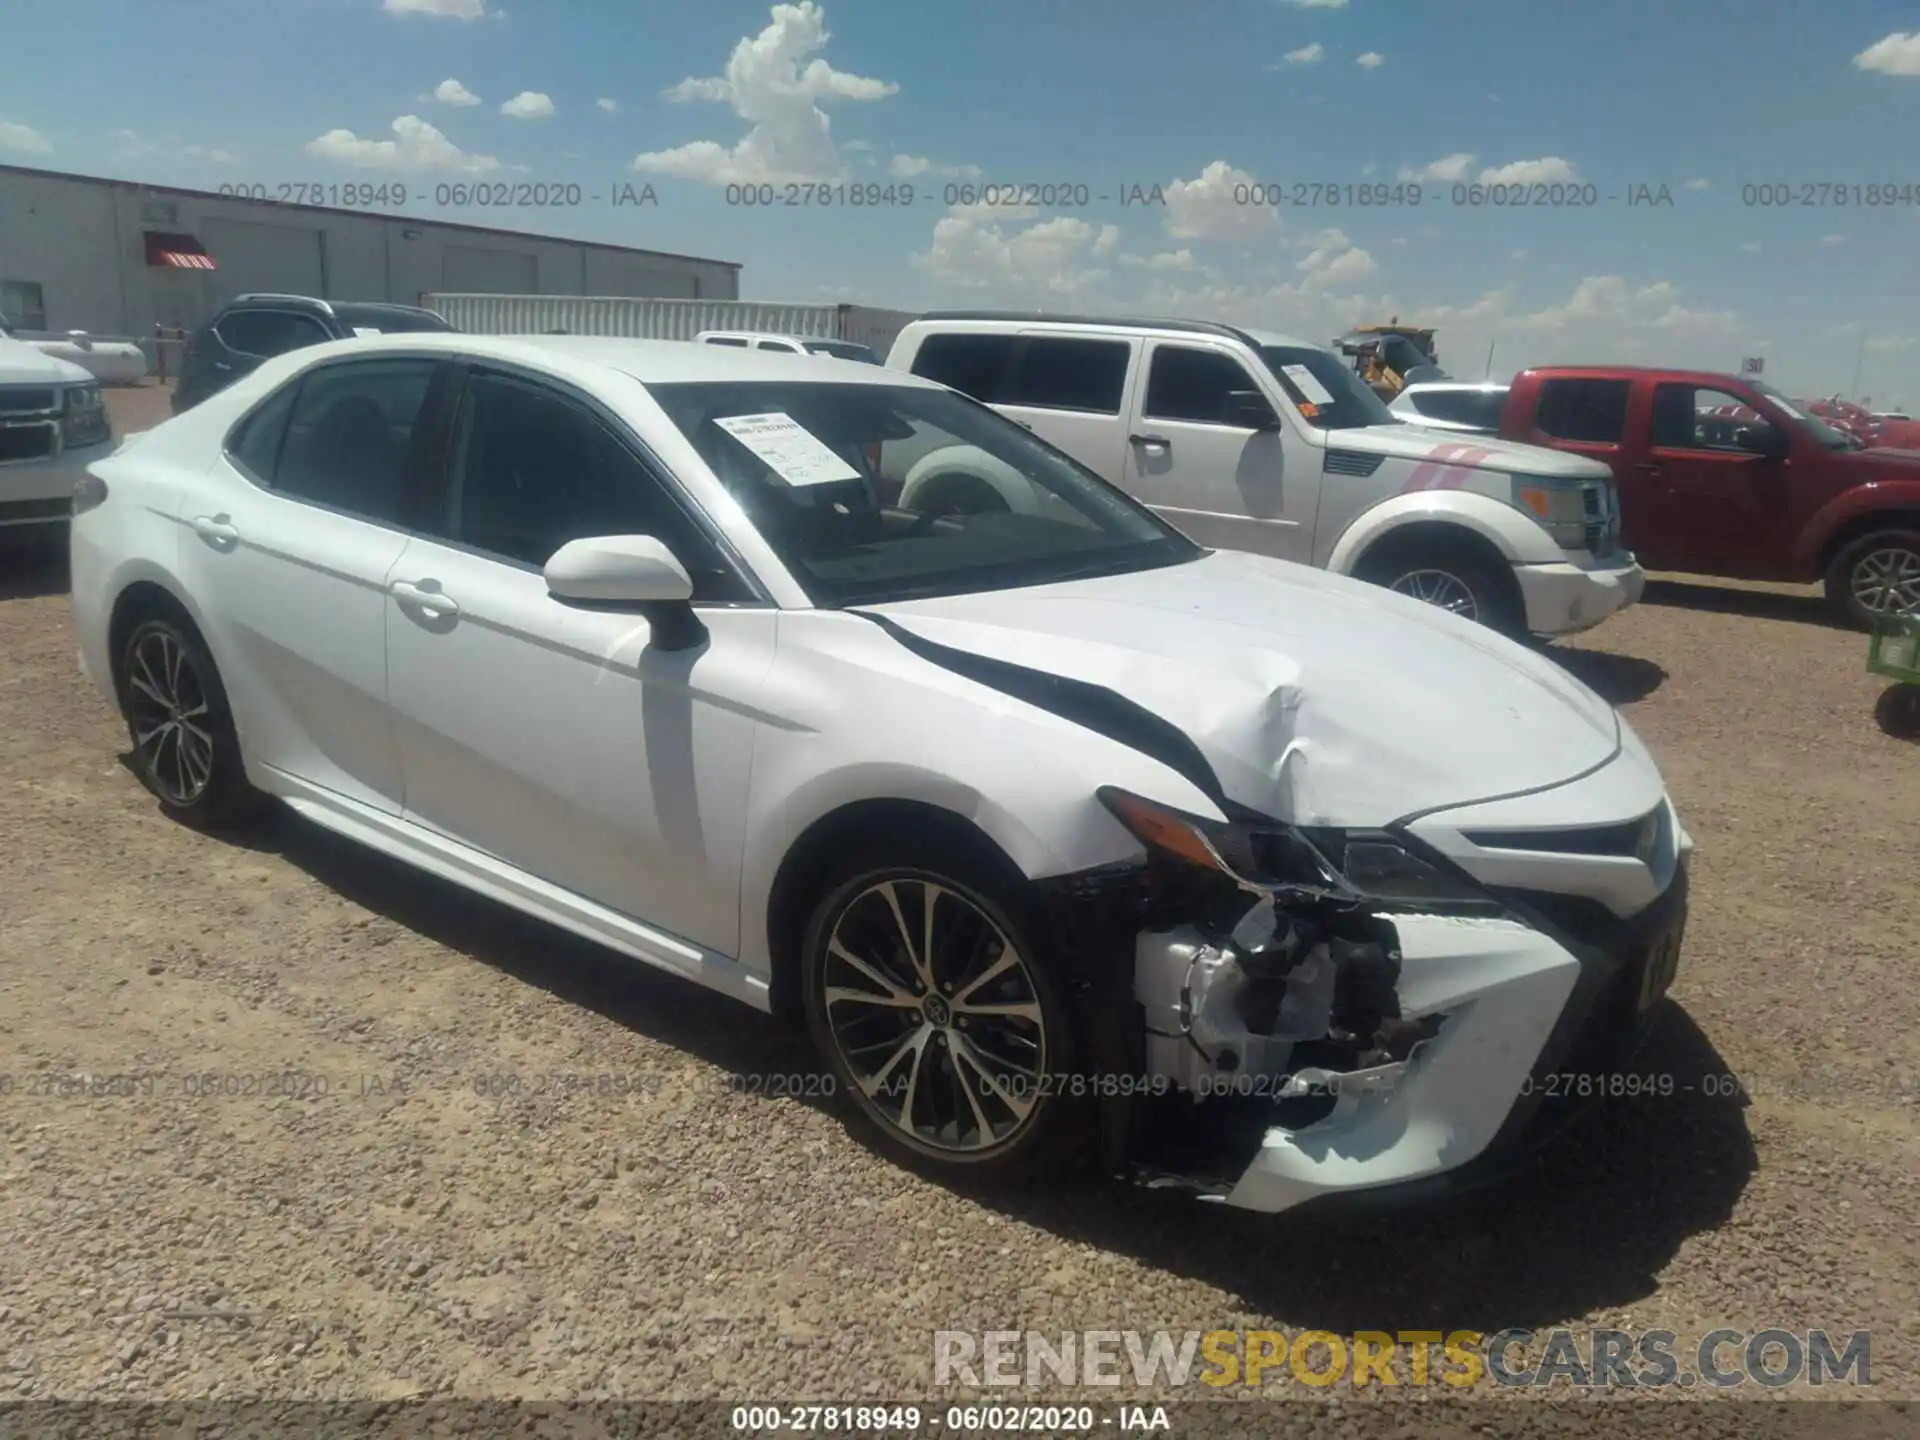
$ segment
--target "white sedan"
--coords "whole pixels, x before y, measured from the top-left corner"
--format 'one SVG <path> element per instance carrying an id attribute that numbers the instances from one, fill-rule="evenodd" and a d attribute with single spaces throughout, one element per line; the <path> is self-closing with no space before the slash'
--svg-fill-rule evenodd
<path id="1" fill-rule="evenodd" d="M 1089 1164 L 1262 1211 L 1409 1182 L 1447 1187 L 1496 1173 L 1560 1118 L 1565 1093 L 1537 1076 L 1613 1072 L 1671 981 L 1686 910 L 1687 840 L 1649 753 L 1613 709 L 1542 656 L 1419 601 L 1298 565 L 1201 548 L 1020 426 L 943 387 L 872 367 L 667 342 L 410 334 L 298 350 L 94 464 L 74 503 L 72 591 L 84 668 L 125 715 L 140 773 L 166 811 L 193 825 L 232 821 L 265 795 L 367 846 L 760 1008 L 803 1019 L 850 1110 L 899 1154 L 970 1174 Z M 1018 507 L 965 514 L 900 504 L 907 470 L 936 463 L 1022 475 L 1032 491 Z"/>

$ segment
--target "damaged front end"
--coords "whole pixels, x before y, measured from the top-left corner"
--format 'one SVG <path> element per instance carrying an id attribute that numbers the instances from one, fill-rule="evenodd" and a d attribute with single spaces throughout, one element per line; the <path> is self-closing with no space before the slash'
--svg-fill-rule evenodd
<path id="1" fill-rule="evenodd" d="M 1099 798 L 1148 850 L 1145 866 L 1056 881 L 1063 946 L 1074 955 L 1094 1039 L 1106 1156 L 1112 1170 L 1148 1185 L 1177 1187 L 1252 1208 L 1278 1210 L 1325 1192 L 1386 1184 L 1448 1168 L 1497 1129 L 1571 986 L 1572 958 L 1513 918 L 1495 896 L 1395 834 L 1306 830 L 1228 807 L 1225 825 L 1172 811 L 1125 792 L 1104 789 Z M 1450 1071 L 1424 1100 L 1405 1094 L 1451 1048 Z M 1422 974 L 1406 976 L 1408 931 L 1415 936 Z M 1113 959 L 1132 955 L 1125 980 L 1113 973 Z"/>

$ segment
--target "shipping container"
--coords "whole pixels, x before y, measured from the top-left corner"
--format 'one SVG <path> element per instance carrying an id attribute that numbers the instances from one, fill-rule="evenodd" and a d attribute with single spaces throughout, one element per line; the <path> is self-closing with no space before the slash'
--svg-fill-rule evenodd
<path id="1" fill-rule="evenodd" d="M 764 302 L 588 296 L 439 293 L 427 295 L 422 302 L 464 332 L 480 334 L 538 334 L 560 332 L 579 335 L 690 340 L 705 330 L 751 331 L 849 341 L 871 347 L 883 360 L 900 330 L 917 317 L 912 313 L 852 304 L 788 304 Z"/>

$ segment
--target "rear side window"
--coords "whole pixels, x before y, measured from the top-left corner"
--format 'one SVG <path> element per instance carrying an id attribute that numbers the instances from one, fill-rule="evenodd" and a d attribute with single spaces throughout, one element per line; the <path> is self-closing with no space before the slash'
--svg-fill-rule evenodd
<path id="1" fill-rule="evenodd" d="M 748 342 L 743 339 L 732 337 L 709 337 L 704 343 L 711 345 L 739 348 L 748 348 Z"/>
<path id="2" fill-rule="evenodd" d="M 1014 337 L 1005 335 L 958 333 L 931 335 L 924 340 L 914 358 L 911 373 L 948 386 L 985 404 L 999 401 L 1003 381 L 1011 361 L 1016 341 Z"/>
<path id="3" fill-rule="evenodd" d="M 1027 337 L 1022 344 L 998 400 L 1003 404 L 1118 416 L 1120 411 L 1132 348 L 1125 341 Z"/>
<path id="4" fill-rule="evenodd" d="M 1211 424 L 1228 424 L 1228 398 L 1235 391 L 1261 392 L 1258 384 L 1236 359 L 1215 351 L 1164 345 L 1154 349 L 1144 413 L 1149 418 Z"/>
<path id="5" fill-rule="evenodd" d="M 1435 419 L 1491 430 L 1497 429 L 1506 398 L 1506 391 L 1452 390 L 1415 393 L 1411 402 L 1421 415 Z"/>
<path id="6" fill-rule="evenodd" d="M 756 343 L 758 349 L 776 351 L 784 353 L 797 353 L 796 347 L 784 342 L 763 340 Z"/>
<path id="7" fill-rule="evenodd" d="M 299 386 L 295 383 L 284 387 L 243 421 L 229 438 L 227 449 L 229 457 L 257 482 L 271 487 L 274 482 L 276 465 Z"/>
<path id="8" fill-rule="evenodd" d="M 1558 439 L 1594 443 L 1618 443 L 1623 436 L 1630 388 L 1628 380 L 1571 378 L 1543 380 L 1537 405 L 1536 424 L 1543 433 Z"/>
<path id="9" fill-rule="evenodd" d="M 403 524 L 408 456 L 417 436 L 436 362 L 425 360 L 377 360 L 325 366 L 310 372 L 301 381 L 273 478 L 274 490 L 385 524 Z"/>
<path id="10" fill-rule="evenodd" d="M 271 358 L 295 349 L 327 342 L 334 337 L 314 319 L 289 312 L 269 310 L 246 310 L 233 313 L 219 320 L 215 328 L 226 347 L 244 354 Z"/>

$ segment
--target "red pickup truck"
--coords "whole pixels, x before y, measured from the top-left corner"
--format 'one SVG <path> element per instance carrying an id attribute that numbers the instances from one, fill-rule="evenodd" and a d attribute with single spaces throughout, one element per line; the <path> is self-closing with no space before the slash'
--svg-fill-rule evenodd
<path id="1" fill-rule="evenodd" d="M 1920 450 L 1864 446 L 1761 382 L 1710 372 L 1613 366 L 1555 366 L 1524 370 L 1506 387 L 1438 383 L 1409 387 L 1393 405 L 1403 419 L 1464 431 L 1493 430 L 1506 439 L 1587 455 L 1609 464 L 1616 478 L 1624 542 L 1645 568 L 1741 579 L 1824 584 L 1830 602 L 1850 623 L 1866 629 L 1876 616 L 1920 607 Z"/>

